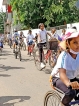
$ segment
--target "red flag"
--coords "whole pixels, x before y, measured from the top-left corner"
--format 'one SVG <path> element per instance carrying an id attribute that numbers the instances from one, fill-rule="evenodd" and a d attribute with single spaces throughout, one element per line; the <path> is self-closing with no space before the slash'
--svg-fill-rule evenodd
<path id="1" fill-rule="evenodd" d="M 8 5 L 7 7 L 8 13 L 11 13 L 12 12 L 12 8 L 11 5 Z"/>

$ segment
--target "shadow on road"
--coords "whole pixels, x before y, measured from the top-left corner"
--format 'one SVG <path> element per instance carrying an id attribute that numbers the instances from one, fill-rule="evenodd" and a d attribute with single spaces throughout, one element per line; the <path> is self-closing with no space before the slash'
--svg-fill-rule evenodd
<path id="1" fill-rule="evenodd" d="M 27 100 L 28 100 L 32 97 L 28 96 L 3 96 L 1 97 L 0 98 L 0 106 L 14 106 L 14 105 L 19 103 L 24 102 Z"/>
<path id="2" fill-rule="evenodd" d="M 2 65 L 0 65 L 0 71 L 2 69 L 6 71 L 10 70 L 13 69 L 11 70 L 16 69 L 26 69 L 23 67 L 14 67 Z"/>
<path id="3" fill-rule="evenodd" d="M 11 75 L 4 74 L 0 74 L 0 77 L 10 77 Z"/>
<path id="4" fill-rule="evenodd" d="M 22 59 L 21 63 L 22 62 L 34 61 L 34 59 Z"/>
<path id="5" fill-rule="evenodd" d="M 1 59 L 5 60 L 8 58 L 1 58 L 0 56 L 0 60 L 3 60 Z"/>
<path id="6" fill-rule="evenodd" d="M 10 52 L 12 51 L 8 51 L 4 50 L 2 52 L 2 56 L 14 55 Z"/>
<path id="7" fill-rule="evenodd" d="M 43 71 L 47 74 L 51 74 L 52 70 L 51 72 L 51 69 L 46 69 Z"/>
<path id="8" fill-rule="evenodd" d="M 13 55 L 14 54 L 6 53 L 7 54 L 2 53 L 2 57 L 3 56 Z"/>

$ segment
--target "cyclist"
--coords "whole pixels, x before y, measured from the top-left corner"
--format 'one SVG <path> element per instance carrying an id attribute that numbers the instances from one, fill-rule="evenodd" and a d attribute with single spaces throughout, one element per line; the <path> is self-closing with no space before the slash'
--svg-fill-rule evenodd
<path id="1" fill-rule="evenodd" d="M 3 48 L 3 40 L 1 36 L 0 37 L 0 48 Z"/>
<path id="2" fill-rule="evenodd" d="M 58 40 L 58 41 L 62 41 L 62 39 L 57 33 L 55 28 L 54 27 L 51 31 L 52 35 L 52 37 Z"/>
<path id="3" fill-rule="evenodd" d="M 63 96 L 62 103 L 59 105 L 61 106 L 65 105 L 66 106 L 70 106 L 69 103 L 74 97 L 77 100 L 79 100 L 79 95 L 77 95 L 79 92 L 79 78 L 77 78 L 77 76 L 79 73 L 79 32 L 76 32 L 78 31 L 74 29 L 71 29 L 67 30 L 67 31 L 64 37 L 62 42 L 60 42 L 60 46 L 62 47 L 64 51 L 62 51 L 62 52 L 59 56 L 56 64 L 53 70 L 52 71 L 50 78 L 51 86 L 52 84 L 65 93 L 64 98 Z"/>
<path id="4" fill-rule="evenodd" d="M 34 35 L 33 35 L 31 30 L 29 30 L 28 33 L 28 35 L 26 39 L 28 48 L 28 55 L 29 53 L 29 47 L 32 46 L 34 47 L 35 45 L 33 40 L 35 39 Z"/>
<path id="5" fill-rule="evenodd" d="M 66 30 L 65 29 L 62 29 L 61 38 L 63 38 L 64 34 L 65 36 Z"/>
<path id="6" fill-rule="evenodd" d="M 20 42 L 20 46 L 24 40 L 23 38 L 25 38 L 25 37 L 22 31 L 21 30 L 19 38 Z"/>
<path id="7" fill-rule="evenodd" d="M 40 28 L 38 35 L 37 33 L 38 37 L 38 44 L 37 45 L 39 49 L 40 59 L 41 64 L 40 65 L 41 69 L 45 68 L 45 63 L 44 65 L 42 57 L 43 51 L 43 46 L 46 45 L 47 40 L 47 36 L 48 34 L 51 38 L 51 34 L 47 32 L 45 28 L 43 23 L 40 23 L 38 26 L 39 30 Z"/>
<path id="8" fill-rule="evenodd" d="M 10 41 L 12 45 L 12 36 L 9 31 L 7 35 L 8 41 L 8 45 L 10 45 Z"/>
<path id="9" fill-rule="evenodd" d="M 14 41 L 13 44 L 13 53 L 15 53 L 15 46 L 18 45 L 19 35 L 17 29 L 14 29 L 13 40 Z"/>
<path id="10" fill-rule="evenodd" d="M 8 43 L 8 45 L 11 39 L 12 41 L 12 37 L 9 31 L 7 35 Z"/>

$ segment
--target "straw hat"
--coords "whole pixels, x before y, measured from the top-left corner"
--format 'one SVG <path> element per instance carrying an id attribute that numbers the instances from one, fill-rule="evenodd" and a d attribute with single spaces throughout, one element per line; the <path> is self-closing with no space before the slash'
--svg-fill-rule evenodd
<path id="1" fill-rule="evenodd" d="M 66 40 L 68 39 L 77 37 L 79 34 L 79 32 L 75 29 L 69 29 L 65 32 L 67 33 L 63 36 L 61 43 L 60 41 L 59 45 L 62 49 L 66 50 Z"/>

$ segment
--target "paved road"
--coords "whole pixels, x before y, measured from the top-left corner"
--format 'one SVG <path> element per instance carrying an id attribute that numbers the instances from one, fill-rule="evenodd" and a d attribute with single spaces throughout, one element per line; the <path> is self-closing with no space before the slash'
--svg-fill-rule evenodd
<path id="1" fill-rule="evenodd" d="M 38 71 L 35 66 L 34 64 L 33 57 L 27 56 L 27 51 L 22 51 L 22 60 L 20 63 L 19 59 L 15 59 L 13 52 L 12 54 L 12 49 L 10 49 L 6 44 L 4 47 L 2 56 L 0 56 L 0 106 L 43 106 L 43 102 L 45 93 L 49 90 L 51 90 L 51 87 L 49 85 L 49 80 L 50 72 L 48 70 L 44 71 Z"/>

